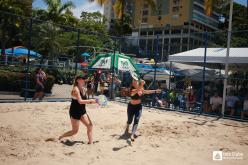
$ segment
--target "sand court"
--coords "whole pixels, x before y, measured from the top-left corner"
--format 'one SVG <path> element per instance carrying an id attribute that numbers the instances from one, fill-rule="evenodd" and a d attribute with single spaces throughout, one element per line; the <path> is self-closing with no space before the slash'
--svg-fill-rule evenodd
<path id="1" fill-rule="evenodd" d="M 123 164 L 128 165 L 141 165 L 182 164 L 186 165 L 199 164 L 203 165 L 216 164 L 237 164 L 244 165 L 248 163 L 247 153 L 248 155 L 248 123 L 210 117 L 193 115 L 167 111 L 162 111 L 146 108 L 143 110 L 137 133 L 138 137 L 136 138 L 135 142 L 131 142 L 127 136 L 123 136 L 124 129 L 127 118 L 126 109 L 126 104 L 111 102 L 106 108 L 102 108 L 96 105 L 87 105 L 87 111 L 93 123 L 93 133 L 94 145 L 87 145 L 86 129 L 81 123 L 78 135 L 58 141 L 56 138 L 71 127 L 68 113 L 70 102 L 43 102 L 35 103 L 5 103 L 0 105 L 0 159 L 1 165 L 14 164 L 18 164 L 22 165 L 31 164 L 41 165 L 46 164 L 91 164 L 96 165 L 100 164 L 119 165 Z M 236 152 L 243 153 L 242 160 L 231 160 L 213 161 L 213 151 L 221 151 L 227 153 Z"/>

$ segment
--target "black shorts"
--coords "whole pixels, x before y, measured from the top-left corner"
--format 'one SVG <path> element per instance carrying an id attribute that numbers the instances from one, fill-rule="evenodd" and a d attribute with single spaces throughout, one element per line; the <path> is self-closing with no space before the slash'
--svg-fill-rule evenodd
<path id="1" fill-rule="evenodd" d="M 80 120 L 81 116 L 85 114 L 86 114 L 85 104 L 79 104 L 77 100 L 73 99 L 72 99 L 69 112 L 70 117 L 77 120 Z"/>
<path id="2" fill-rule="evenodd" d="M 44 92 L 44 87 L 38 84 L 37 83 L 35 90 L 36 88 L 36 92 Z"/>

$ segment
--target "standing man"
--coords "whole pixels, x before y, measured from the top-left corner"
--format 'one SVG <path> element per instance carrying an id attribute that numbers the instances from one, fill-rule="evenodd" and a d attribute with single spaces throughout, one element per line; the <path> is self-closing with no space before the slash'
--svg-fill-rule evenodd
<path id="1" fill-rule="evenodd" d="M 100 82 L 100 78 L 101 70 L 97 70 L 94 74 L 94 93 L 97 94 L 98 90 L 97 92 L 98 88 L 98 83 Z"/>

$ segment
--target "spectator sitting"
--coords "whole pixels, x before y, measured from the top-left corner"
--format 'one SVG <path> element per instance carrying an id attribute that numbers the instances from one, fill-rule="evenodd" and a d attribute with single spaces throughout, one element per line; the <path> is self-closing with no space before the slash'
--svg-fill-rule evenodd
<path id="1" fill-rule="evenodd" d="M 227 111 L 229 112 L 230 110 L 230 115 L 233 116 L 235 112 L 235 108 L 236 104 L 239 100 L 239 98 L 233 94 L 235 92 L 230 92 L 228 96 L 226 97 L 226 101 Z"/>
<path id="2" fill-rule="evenodd" d="M 248 115 L 248 94 L 247 94 L 244 100 L 243 106 L 243 110 L 241 112 L 241 119 L 243 119 L 245 115 Z"/>
<path id="3" fill-rule="evenodd" d="M 213 94 L 215 95 L 210 98 L 211 111 L 214 112 L 219 113 L 220 115 L 221 111 L 222 99 L 218 94 L 218 92 L 216 92 Z"/>
<path id="4" fill-rule="evenodd" d="M 158 87 L 162 89 L 162 91 L 161 92 L 160 94 L 157 94 L 157 98 L 156 98 L 161 108 L 162 107 L 167 108 L 168 106 L 168 99 L 167 101 L 168 95 L 168 91 L 166 87 L 164 88 L 163 89 L 161 87 L 160 83 L 158 86 Z"/>

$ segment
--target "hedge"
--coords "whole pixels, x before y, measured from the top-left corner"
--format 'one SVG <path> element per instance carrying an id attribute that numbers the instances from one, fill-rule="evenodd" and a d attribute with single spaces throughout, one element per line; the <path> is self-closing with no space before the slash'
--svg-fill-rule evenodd
<path id="1" fill-rule="evenodd" d="M 0 91 L 6 91 L 17 92 L 21 92 L 22 90 L 22 88 L 26 88 L 25 83 L 26 78 L 26 74 L 24 73 L 8 71 L 9 70 L 0 70 Z M 53 86 L 55 82 L 55 78 L 53 76 L 49 75 L 47 75 L 47 79 L 45 81 L 45 93 L 51 93 L 52 89 Z M 30 83 L 28 83 L 28 88 L 31 89 L 35 89 L 35 74 L 33 73 L 29 73 L 28 75 L 28 79 Z"/>
<path id="2" fill-rule="evenodd" d="M 60 83 L 61 80 L 63 80 L 63 83 L 66 83 L 71 85 L 71 82 L 74 78 L 74 71 L 69 71 L 59 70 L 58 68 L 54 68 L 55 67 L 51 68 L 45 68 L 43 69 L 47 75 L 53 76 L 55 79 L 55 83 Z M 7 71 L 11 72 L 26 73 L 26 66 L 19 66 L 10 65 L 6 66 L 0 66 L 0 71 Z M 29 71 L 32 73 L 34 73 L 37 68 L 38 67 L 30 66 Z"/>

